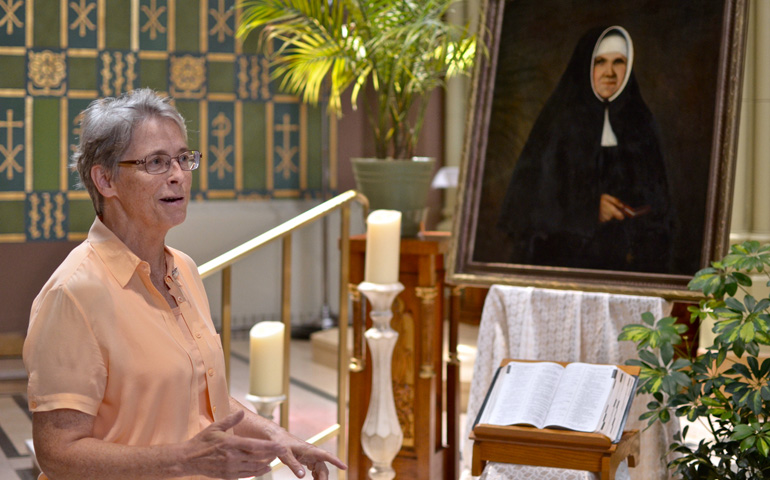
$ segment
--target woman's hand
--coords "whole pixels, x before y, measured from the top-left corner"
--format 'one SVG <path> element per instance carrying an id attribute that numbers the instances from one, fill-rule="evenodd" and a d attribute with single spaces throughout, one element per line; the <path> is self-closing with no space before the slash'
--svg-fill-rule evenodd
<path id="1" fill-rule="evenodd" d="M 242 437 L 226 432 L 242 421 L 244 415 L 244 411 L 238 411 L 221 420 L 213 423 L 185 444 L 185 458 L 183 464 L 189 475 L 204 475 L 217 478 L 239 478 L 264 475 L 270 471 L 270 462 L 277 457 L 284 458 L 290 455 L 288 448 L 273 441 Z"/>
<path id="2" fill-rule="evenodd" d="M 227 431 L 243 420 L 244 412 L 240 410 L 211 425 L 189 440 L 182 443 L 147 446 L 130 446 L 107 442 L 92 437 L 95 417 L 75 410 L 60 409 L 44 412 L 34 412 L 33 417 L 33 433 L 38 461 L 46 475 L 51 478 L 77 480 L 87 478 L 98 478 L 102 480 L 158 480 L 182 476 L 201 475 L 217 478 L 239 478 L 263 475 L 270 471 L 270 462 L 277 457 L 284 458 L 293 457 L 287 445 L 271 440 L 241 437 Z"/>
<path id="3" fill-rule="evenodd" d="M 299 478 L 304 478 L 305 474 L 303 467 L 304 464 L 312 474 L 312 478 L 316 480 L 327 480 L 329 473 L 326 463 L 327 462 L 343 470 L 347 467 L 339 458 L 313 445 L 303 441 L 282 429 L 276 429 L 272 434 L 271 439 L 286 448 L 286 455 L 279 455 L 280 460 Z"/>
<path id="4" fill-rule="evenodd" d="M 306 474 L 304 466 L 312 473 L 312 478 L 319 480 L 327 480 L 329 472 L 326 462 L 344 470 L 348 467 L 337 457 L 323 450 L 296 437 L 275 423 L 258 415 L 233 398 L 230 398 L 230 411 L 239 411 L 245 414 L 245 420 L 236 425 L 233 423 L 235 434 L 244 438 L 258 438 L 267 439 L 284 448 L 278 457 L 298 478 L 304 478 Z"/>

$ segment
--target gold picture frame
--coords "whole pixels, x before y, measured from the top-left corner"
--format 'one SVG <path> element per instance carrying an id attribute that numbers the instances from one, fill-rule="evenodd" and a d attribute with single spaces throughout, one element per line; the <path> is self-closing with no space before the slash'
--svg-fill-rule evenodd
<path id="1" fill-rule="evenodd" d="M 599 0 L 572 1 L 566 0 L 486 0 L 482 11 L 483 33 L 490 54 L 479 57 L 474 73 L 447 276 L 451 283 L 482 286 L 504 284 L 658 296 L 674 299 L 698 298 L 685 287 L 695 272 L 727 252 L 748 14 L 747 0 L 727 0 L 703 3 L 638 0 L 609 3 Z M 569 97 L 557 95 L 558 88 L 568 80 L 569 65 L 578 57 L 581 36 L 598 26 L 602 36 L 617 26 L 629 36 L 629 79 L 645 101 L 652 118 L 649 128 L 656 133 L 663 162 L 666 225 L 657 236 L 646 234 L 658 227 L 646 226 L 626 235 L 629 253 L 611 254 L 620 259 L 614 264 L 593 266 L 599 257 L 586 252 L 610 252 L 622 242 L 609 241 L 616 236 L 578 237 L 586 233 L 532 233 L 546 223 L 558 228 L 584 213 L 544 211 L 543 185 L 565 185 L 577 179 L 583 164 L 573 170 L 538 166 L 538 173 L 513 183 L 514 169 L 526 147 L 531 154 L 520 165 L 540 165 L 556 141 L 569 145 L 564 138 L 543 133 L 535 144 L 536 123 L 544 124 L 571 108 Z M 580 121 L 575 127 L 541 128 L 543 132 L 558 130 L 576 138 L 586 136 Z M 556 187 L 553 205 L 572 205 L 565 198 L 572 194 Z M 574 266 L 569 254 L 576 237 L 582 246 Z M 624 145 L 626 127 L 617 120 L 617 144 Z M 651 210 L 646 206 L 632 205 L 623 218 Z M 588 147 L 566 147 L 568 152 L 596 152 L 595 142 Z M 605 115 L 613 115 L 611 100 L 604 100 Z M 647 225 L 653 225 L 653 215 L 642 216 Z M 510 200 L 521 197 L 530 202 L 517 204 Z M 640 142 L 653 152 L 652 140 Z M 548 108 L 559 113 L 544 119 Z M 564 176 L 553 181 L 553 171 Z M 546 168 L 551 176 L 542 181 Z M 552 240 L 564 237 L 570 242 Z"/>

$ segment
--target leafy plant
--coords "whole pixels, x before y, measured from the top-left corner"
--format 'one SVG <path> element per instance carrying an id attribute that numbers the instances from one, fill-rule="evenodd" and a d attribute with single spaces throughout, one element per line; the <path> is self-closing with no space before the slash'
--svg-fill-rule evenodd
<path id="1" fill-rule="evenodd" d="M 370 85 L 376 96 L 372 109 L 366 101 L 367 116 L 373 131 L 377 158 L 412 158 L 423 123 L 429 94 L 436 88 L 444 86 L 446 79 L 470 72 L 476 52 L 476 37 L 469 29 L 447 22 L 445 18 L 454 0 L 245 0 L 238 5 L 244 9 L 237 36 L 243 37 L 256 29 L 260 33 L 260 49 L 270 56 L 274 77 L 281 78 L 281 88 L 288 92 L 299 95 L 308 103 L 317 104 L 323 95 L 328 95 L 328 109 L 339 114 L 341 110 L 341 96 L 350 87 L 352 104 L 355 109 L 359 93 Z"/>
<path id="2" fill-rule="evenodd" d="M 768 280 L 765 286 L 770 287 L 770 246 L 751 241 L 733 247 L 725 258 L 696 273 L 688 286 L 691 290 L 703 292 L 704 297 L 697 306 L 690 306 L 691 320 L 715 319 L 713 330 L 716 336 L 712 345 L 694 358 L 675 356 L 675 347 L 682 344 L 682 334 L 687 328 L 670 317 L 657 320 L 648 312 L 642 316 L 643 323 L 625 326 L 618 339 L 636 342 L 639 359 L 627 362 L 641 367 L 638 393 L 651 393 L 654 398 L 641 418 L 650 424 L 669 421 L 672 414 L 703 423 L 710 435 L 693 447 L 686 445 L 687 427 L 674 440 L 670 449 L 680 455 L 668 464 L 683 479 L 749 479 L 770 478 L 770 363 L 770 358 L 761 361 L 760 345 L 770 345 L 770 298 L 766 295 L 758 299 L 751 295 L 752 276 L 765 276 Z"/>

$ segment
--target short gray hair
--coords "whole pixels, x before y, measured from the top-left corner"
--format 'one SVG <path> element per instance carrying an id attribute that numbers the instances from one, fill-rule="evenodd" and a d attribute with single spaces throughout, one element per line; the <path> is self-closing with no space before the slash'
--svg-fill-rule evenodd
<path id="1" fill-rule="evenodd" d="M 167 118 L 176 122 L 186 141 L 187 131 L 183 117 L 170 102 L 169 97 L 162 97 L 152 89 L 142 88 L 125 93 L 117 97 L 107 97 L 93 101 L 81 114 L 79 143 L 71 159 L 71 167 L 77 170 L 80 178 L 80 185 L 87 190 L 92 200 L 97 215 L 102 215 L 103 198 L 91 177 L 92 166 L 103 165 L 114 177 L 118 174 L 119 162 L 129 147 L 134 129 L 149 118 Z"/>

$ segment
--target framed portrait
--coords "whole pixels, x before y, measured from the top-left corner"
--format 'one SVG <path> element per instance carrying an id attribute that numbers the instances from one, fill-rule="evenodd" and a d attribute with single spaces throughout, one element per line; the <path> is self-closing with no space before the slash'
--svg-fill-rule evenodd
<path id="1" fill-rule="evenodd" d="M 707 2 L 672 2 L 668 0 L 626 0 L 618 3 L 601 0 L 487 0 L 482 11 L 488 55 L 479 57 L 474 75 L 448 269 L 450 282 L 468 285 L 506 284 L 660 296 L 673 299 L 695 298 L 686 286 L 694 273 L 727 252 L 748 8 L 746 0 L 715 0 Z"/>

